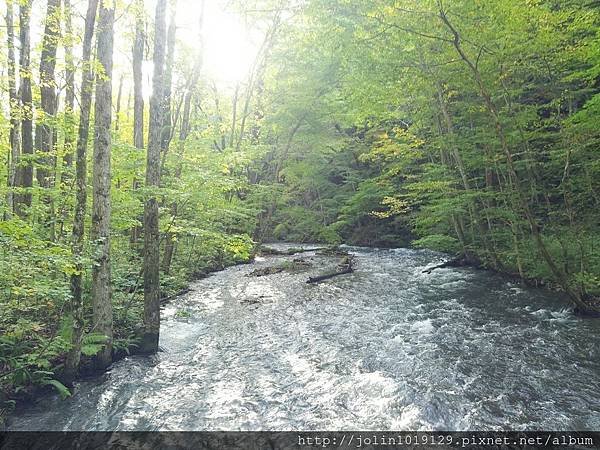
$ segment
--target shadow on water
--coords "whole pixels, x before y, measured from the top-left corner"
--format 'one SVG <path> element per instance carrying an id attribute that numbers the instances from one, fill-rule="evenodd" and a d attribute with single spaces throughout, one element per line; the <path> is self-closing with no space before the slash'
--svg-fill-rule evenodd
<path id="1" fill-rule="evenodd" d="M 600 429 L 600 322 L 573 317 L 559 296 L 546 291 L 524 288 L 490 272 L 450 268 L 422 274 L 424 268 L 439 261 L 441 255 L 428 251 L 401 249 L 386 250 L 350 248 L 357 260 L 356 272 L 313 285 L 306 284 L 306 278 L 336 264 L 332 257 L 302 254 L 311 265 L 304 271 L 288 271 L 261 277 L 243 276 L 258 268 L 293 260 L 294 256 L 263 257 L 253 264 L 230 268 L 194 283 L 190 292 L 164 307 L 160 346 L 164 350 L 154 357 L 132 356 L 116 363 L 105 376 L 78 383 L 73 398 L 46 397 L 11 418 L 9 426 L 15 430 L 139 430 L 380 429 Z"/>

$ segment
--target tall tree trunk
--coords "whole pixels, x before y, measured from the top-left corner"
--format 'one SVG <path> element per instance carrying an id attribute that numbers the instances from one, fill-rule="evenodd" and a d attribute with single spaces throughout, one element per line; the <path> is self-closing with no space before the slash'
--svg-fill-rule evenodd
<path id="1" fill-rule="evenodd" d="M 143 353 L 155 353 L 158 349 L 158 345 L 160 325 L 160 318 L 159 241 L 159 210 L 155 192 L 150 192 L 144 208 L 144 261 L 143 265 L 144 275 L 144 333 L 140 348 Z M 164 74 L 166 35 L 166 0 L 157 0 L 155 18 L 153 91 L 150 103 L 149 139 L 147 153 L 146 186 L 150 191 L 160 186 L 160 159 L 164 104 Z"/>
<path id="2" fill-rule="evenodd" d="M 136 0 L 136 17 L 135 36 L 132 59 L 133 63 L 134 99 L 134 113 L 133 140 L 134 146 L 138 149 L 144 149 L 144 110 L 142 61 L 143 63 L 145 38 L 143 17 L 144 9 L 144 4 L 143 0 Z M 141 227 L 136 225 L 131 228 L 130 235 L 130 242 L 132 247 L 136 247 L 141 231 Z M 139 187 L 139 182 L 134 176 L 132 189 L 136 191 Z"/>
<path id="3" fill-rule="evenodd" d="M 249 114 L 249 106 L 255 90 L 257 81 L 261 79 L 263 75 L 261 72 L 266 66 L 266 60 L 280 25 L 281 17 L 281 9 L 277 9 L 274 14 L 270 27 L 267 32 L 255 59 L 252 67 L 250 73 L 243 110 L 241 113 L 239 134 L 236 145 L 236 151 L 239 151 L 244 137 L 246 121 Z"/>
<path id="4" fill-rule="evenodd" d="M 44 115 L 42 120 L 37 122 L 35 130 L 35 146 L 38 153 L 38 165 L 36 173 L 39 186 L 47 190 L 53 186 L 52 176 L 54 171 L 55 159 L 52 155 L 55 143 L 55 127 L 51 124 L 56 114 L 57 104 L 55 73 L 57 46 L 59 37 L 59 30 L 60 20 L 59 16 L 60 0 L 48 0 L 39 70 L 40 74 L 40 103 Z M 54 207 L 51 193 L 47 191 L 43 195 L 43 200 L 48 208 L 46 212 L 45 224 L 48 229 L 50 239 L 55 241 L 55 228 Z"/>
<path id="5" fill-rule="evenodd" d="M 36 124 L 35 135 L 36 151 L 48 154 L 53 150 L 53 127 L 47 122 L 51 122 L 56 112 L 56 92 L 55 73 L 57 44 L 59 36 L 58 24 L 58 11 L 60 4 L 60 0 L 48 0 L 40 64 L 40 93 L 41 107 L 44 114 L 44 118 Z M 36 173 L 39 185 L 45 188 L 50 187 L 51 183 L 49 179 L 51 162 L 47 155 L 40 155 L 39 161 L 41 165 L 37 169 Z"/>
<path id="6" fill-rule="evenodd" d="M 453 121 L 444 96 L 442 85 L 439 81 L 436 81 L 436 87 L 439 105 L 444 119 L 445 126 L 445 130 L 450 142 L 451 155 L 459 172 L 463 186 L 464 191 L 472 194 L 472 189 L 468 178 L 468 174 L 458 148 L 456 144 Z M 480 215 L 476 197 L 471 195 L 468 206 L 469 216 L 472 222 L 477 226 L 484 249 L 494 269 L 499 269 L 500 265 L 494 246 L 488 242 L 488 230 L 486 230 Z M 469 254 L 465 254 L 466 259 L 472 258 Z"/>
<path id="7" fill-rule="evenodd" d="M 171 108 L 172 98 L 172 79 L 175 50 L 176 36 L 176 0 L 172 0 L 171 5 L 171 15 L 167 35 L 167 49 L 165 65 L 164 86 L 164 101 L 163 124 L 161 132 L 161 149 L 166 155 L 172 136 L 172 112 Z"/>
<path id="8" fill-rule="evenodd" d="M 7 196 L 8 212 L 8 216 L 14 212 L 14 201 L 15 199 L 14 188 L 17 184 L 17 170 L 20 158 L 19 105 L 19 100 L 17 90 L 17 80 L 15 50 L 14 39 L 13 0 L 7 0 L 6 18 L 7 38 L 7 47 L 8 77 L 9 99 L 10 123 L 9 137 L 10 151 L 8 173 L 8 192 Z"/>
<path id="9" fill-rule="evenodd" d="M 144 148 L 144 110 L 142 62 L 143 64 L 145 36 L 143 16 L 144 4 L 143 0 L 136 0 L 136 17 L 135 38 L 133 48 L 133 70 L 134 92 L 134 133 L 133 142 L 135 147 L 139 149 Z"/>
<path id="10" fill-rule="evenodd" d="M 91 57 L 93 34 L 99 0 L 89 0 L 86 14 L 83 44 L 82 65 L 83 69 L 81 86 L 80 113 L 76 151 L 76 202 L 73 222 L 72 243 L 72 249 L 76 270 L 71 279 L 71 290 L 72 296 L 71 313 L 73 317 L 72 349 L 68 354 L 65 364 L 66 375 L 71 378 L 76 375 L 79 365 L 84 324 L 84 312 L 82 291 L 83 267 L 82 263 L 87 195 L 87 146 L 89 134 L 89 120 L 92 98 L 92 92 L 94 77 L 93 66 L 90 61 Z"/>
<path id="11" fill-rule="evenodd" d="M 72 18 L 73 12 L 71 4 L 71 0 L 63 0 L 65 13 L 65 35 L 64 39 L 65 63 L 65 126 L 64 149 L 64 162 L 66 167 L 71 168 L 73 161 L 73 144 L 75 140 L 75 129 L 74 125 L 75 119 L 74 115 L 75 99 L 75 65 L 73 53 L 73 40 L 74 38 L 72 26 Z"/>
<path id="12" fill-rule="evenodd" d="M 23 218 L 26 214 L 26 207 L 31 207 L 32 196 L 31 189 L 33 185 L 33 168 L 32 161 L 34 152 L 33 133 L 33 112 L 30 59 L 30 21 L 32 0 L 26 0 L 20 3 L 20 31 L 19 35 L 21 44 L 19 61 L 20 69 L 21 123 L 21 147 L 22 157 L 18 170 L 18 176 L 19 185 L 23 190 L 15 199 L 15 212 Z"/>
<path id="13" fill-rule="evenodd" d="M 63 162 L 61 171 L 57 175 L 56 181 L 62 199 L 59 214 L 57 214 L 57 239 L 62 240 L 64 236 L 64 225 L 68 217 L 67 199 L 69 198 L 73 188 L 74 180 L 72 175 L 73 155 L 75 136 L 75 116 L 74 112 L 75 104 L 75 64 L 73 52 L 73 38 L 72 17 L 73 13 L 71 0 L 63 0 L 64 8 L 65 34 L 63 38 L 63 42 L 65 63 L 64 75 L 65 79 L 65 103 L 63 121 L 64 136 L 62 156 Z"/>
<path id="14" fill-rule="evenodd" d="M 183 112 L 179 134 L 177 154 L 178 162 L 175 173 L 175 179 L 179 180 L 181 176 L 183 165 L 183 158 L 185 150 L 185 144 L 190 132 L 191 104 L 194 90 L 197 84 L 202 68 L 202 59 L 203 37 L 202 33 L 204 17 L 204 0 L 202 0 L 199 24 L 200 32 L 199 43 L 197 50 L 193 71 L 186 85 L 186 90 L 184 99 Z M 162 270 L 165 274 L 169 274 L 172 261 L 175 249 L 175 239 L 173 233 L 167 232 L 165 240 L 164 256 L 161 265 Z M 179 206 L 177 202 L 173 202 L 170 207 L 170 211 L 172 218 L 172 225 L 174 225 L 179 212 Z"/>
<path id="15" fill-rule="evenodd" d="M 91 237 L 94 247 L 92 278 L 92 296 L 94 327 L 95 331 L 107 337 L 106 345 L 96 358 L 98 367 L 107 367 L 112 361 L 112 316 L 110 262 L 110 222 L 111 206 L 110 202 L 111 172 L 110 164 L 111 148 L 112 83 L 113 49 L 113 30 L 115 10 L 114 3 L 105 0 L 100 4 L 97 40 L 97 57 L 103 71 L 96 76 L 96 86 L 93 169 L 93 202 L 91 232 Z"/>

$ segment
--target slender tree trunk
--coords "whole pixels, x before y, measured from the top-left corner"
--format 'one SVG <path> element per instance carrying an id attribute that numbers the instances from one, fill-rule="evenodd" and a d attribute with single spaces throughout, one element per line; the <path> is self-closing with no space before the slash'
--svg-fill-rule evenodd
<path id="1" fill-rule="evenodd" d="M 236 86 L 232 103 L 232 122 L 231 126 L 229 143 L 228 145 L 232 147 L 234 145 L 235 135 L 235 130 L 237 122 L 237 108 L 238 104 L 239 86 L 239 82 Z"/>
<path id="2" fill-rule="evenodd" d="M 27 207 L 31 207 L 32 197 L 31 189 L 33 185 L 33 168 L 32 161 L 34 152 L 33 133 L 33 109 L 31 79 L 30 54 L 30 21 L 32 0 L 26 0 L 20 3 L 20 8 L 19 12 L 20 20 L 20 56 L 19 60 L 20 70 L 21 124 L 21 150 L 22 154 L 17 176 L 19 183 L 19 187 L 23 189 L 21 193 L 16 197 L 15 206 L 15 212 L 23 218 L 27 212 Z"/>
<path id="3" fill-rule="evenodd" d="M 263 67 L 271 46 L 280 24 L 281 10 L 276 10 L 270 27 L 265 36 L 265 38 L 258 52 L 250 73 L 243 110 L 241 112 L 239 133 L 236 145 L 236 151 L 239 151 L 244 137 L 246 121 L 249 114 L 249 107 L 256 85 L 256 80 L 262 76 L 259 69 Z"/>
<path id="4" fill-rule="evenodd" d="M 442 86 L 440 82 L 436 80 L 436 88 L 440 107 L 444 121 L 447 135 L 450 141 L 451 156 L 455 163 L 461 178 L 464 191 L 471 194 L 472 190 L 465 166 L 455 141 L 454 124 L 444 96 Z M 485 252 L 488 256 L 493 268 L 498 269 L 500 265 L 495 249 L 488 241 L 487 230 L 486 230 L 476 204 L 476 200 L 473 196 L 468 205 L 469 216 L 472 222 L 477 226 L 479 233 L 479 238 L 481 239 Z M 464 256 L 469 259 L 472 256 L 467 254 Z M 472 232 L 473 236 L 476 233 Z"/>
<path id="5" fill-rule="evenodd" d="M 176 33 L 176 0 L 172 0 L 171 7 L 171 15 L 167 35 L 167 49 L 165 65 L 164 84 L 164 101 L 163 124 L 161 132 L 161 149 L 165 154 L 168 150 L 172 135 L 172 109 L 171 105 L 172 101 L 172 90 L 173 66 L 175 53 Z"/>
<path id="6" fill-rule="evenodd" d="M 113 30 L 115 11 L 114 2 L 104 1 L 100 4 L 97 40 L 97 58 L 103 71 L 96 76 L 96 88 L 93 169 L 93 201 L 91 235 L 94 251 L 92 275 L 92 296 L 94 327 L 95 331 L 107 337 L 106 345 L 96 358 L 97 364 L 101 367 L 107 367 L 112 361 L 112 316 L 110 258 L 110 222 L 111 206 L 110 202 L 111 172 L 110 162 L 111 150 L 112 81 L 113 51 Z"/>
<path id="7" fill-rule="evenodd" d="M 73 52 L 73 38 L 72 17 L 73 13 L 71 0 L 63 0 L 64 8 L 65 32 L 63 39 L 65 66 L 64 74 L 65 80 L 65 101 L 63 125 L 64 133 L 64 138 L 62 156 L 63 163 L 62 168 L 56 179 L 62 201 L 57 219 L 58 223 L 57 228 L 57 240 L 61 240 L 64 236 L 64 225 L 67 220 L 68 216 L 67 200 L 70 196 L 74 183 L 72 171 L 75 136 L 75 116 L 74 112 L 75 104 L 75 64 Z"/>
<path id="8" fill-rule="evenodd" d="M 63 0 L 65 13 L 65 42 L 64 46 L 65 56 L 65 126 L 64 149 L 64 162 L 66 167 L 70 168 L 73 163 L 73 146 L 75 139 L 75 129 L 74 125 L 75 119 L 74 115 L 75 103 L 75 65 L 73 53 L 73 40 L 72 17 L 73 13 L 71 4 L 71 0 Z"/>
<path id="9" fill-rule="evenodd" d="M 78 137 L 76 149 L 76 202 L 73 222 L 72 243 L 72 248 L 76 271 L 71 278 L 71 290 L 72 296 L 71 313 L 73 317 L 72 349 L 68 354 L 65 364 L 66 374 L 71 379 L 76 375 L 79 365 L 81 350 L 81 343 L 84 327 L 84 313 L 82 289 L 83 273 L 83 251 L 87 194 L 87 146 L 89 134 L 89 120 L 92 98 L 92 93 L 94 74 L 91 58 L 92 44 L 95 23 L 99 0 L 89 0 L 86 14 L 83 44 L 82 64 L 83 68 L 81 88 L 80 108 L 80 117 L 78 129 Z"/>
<path id="10" fill-rule="evenodd" d="M 38 153 L 38 165 L 36 173 L 39 186 L 45 188 L 43 195 L 43 203 L 47 206 L 45 225 L 48 229 L 50 239 L 55 241 L 55 221 L 52 194 L 48 191 L 53 185 L 53 176 L 55 164 L 53 153 L 55 149 L 55 127 L 51 124 L 56 114 L 57 104 L 55 73 L 56 59 L 60 21 L 59 16 L 60 0 L 48 0 L 39 70 L 40 74 L 40 101 L 42 110 L 44 114 L 43 119 L 36 124 L 35 133 L 35 146 Z"/>
<path id="11" fill-rule="evenodd" d="M 6 11 L 7 45 L 8 80 L 10 121 L 9 140 L 10 148 L 8 174 L 8 192 L 7 197 L 8 211 L 8 215 L 13 214 L 15 199 L 14 188 L 17 184 L 17 173 L 20 157 L 19 106 L 19 100 L 17 90 L 17 74 L 16 69 L 14 24 L 13 17 L 13 0 L 7 0 Z"/>
<path id="12" fill-rule="evenodd" d="M 39 158 L 40 165 L 37 169 L 37 176 L 38 182 L 41 187 L 47 188 L 51 186 L 51 180 L 49 180 L 51 163 L 50 159 L 47 154 L 53 150 L 53 127 L 48 123 L 52 120 L 56 113 L 56 93 L 55 72 L 57 45 L 59 36 L 58 23 L 58 15 L 60 4 L 60 0 L 48 0 L 43 42 L 40 64 L 40 89 L 41 107 L 44 113 L 44 119 L 36 124 L 35 135 L 36 151 L 46 154 Z"/>
<path id="13" fill-rule="evenodd" d="M 145 34 L 144 31 L 143 12 L 144 4 L 143 0 L 137 0 L 136 5 L 136 12 L 137 16 L 136 20 L 135 37 L 133 49 L 133 70 L 134 92 L 134 133 L 133 142 L 135 147 L 139 149 L 144 148 L 144 110 L 142 65 L 144 53 Z"/>
<path id="14" fill-rule="evenodd" d="M 141 352 L 152 353 L 158 351 L 158 345 L 160 326 L 160 311 L 159 246 L 159 210 L 155 192 L 150 192 L 144 208 L 144 261 L 143 265 L 144 275 L 144 333 L 140 347 Z M 155 26 L 153 90 L 150 106 L 149 143 L 148 141 L 146 176 L 146 186 L 150 191 L 160 186 L 160 162 L 161 144 L 164 107 L 164 73 L 166 38 L 166 0 L 157 0 L 155 18 Z"/>
<path id="15" fill-rule="evenodd" d="M 194 90 L 199 78 L 200 73 L 202 69 L 202 59 L 203 37 L 202 33 L 204 16 L 204 0 L 202 0 L 199 24 L 200 31 L 199 42 L 197 49 L 193 71 L 187 83 L 184 99 L 183 112 L 179 134 L 177 154 L 178 162 L 175 173 L 175 179 L 179 180 L 181 176 L 183 165 L 183 158 L 185 150 L 185 144 L 190 132 L 191 104 Z M 167 232 L 165 240 L 165 245 L 163 259 L 161 263 L 161 269 L 165 274 L 169 274 L 176 243 L 172 232 Z M 177 202 L 173 202 L 170 207 L 170 211 L 172 218 L 172 223 L 174 226 L 179 210 Z"/>
<path id="16" fill-rule="evenodd" d="M 133 70 L 134 92 L 134 110 L 133 143 L 137 149 L 144 149 L 144 113 L 143 84 L 142 64 L 144 55 L 144 47 L 145 39 L 143 15 L 144 9 L 144 4 L 143 0 L 136 0 L 136 15 L 135 38 L 133 48 Z M 132 247 L 136 247 L 141 233 L 141 227 L 136 225 L 131 228 L 130 235 L 130 242 Z M 139 187 L 139 181 L 134 176 L 132 189 L 136 191 Z"/>
<path id="17" fill-rule="evenodd" d="M 120 115 L 121 103 L 123 84 L 124 78 L 124 74 L 122 74 L 119 80 L 119 84 L 118 87 L 116 104 L 115 119 L 115 125 L 114 129 L 116 134 L 119 130 L 120 120 Z"/>

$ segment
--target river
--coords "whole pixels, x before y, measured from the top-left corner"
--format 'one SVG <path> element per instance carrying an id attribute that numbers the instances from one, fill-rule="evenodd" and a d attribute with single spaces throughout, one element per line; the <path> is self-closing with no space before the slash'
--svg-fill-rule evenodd
<path id="1" fill-rule="evenodd" d="M 306 253 L 294 256 L 269 256 L 248 265 L 232 267 L 191 284 L 192 290 L 163 308 L 160 344 L 161 352 L 151 357 L 131 356 L 117 362 L 102 377 L 77 383 L 73 397 L 63 401 L 50 395 L 22 409 L 8 421 L 11 430 L 371 430 L 475 430 L 600 429 L 600 321 L 573 317 L 558 294 L 525 288 L 491 272 L 461 268 L 438 269 L 427 275 L 422 270 L 443 260 L 443 255 L 424 250 L 348 248 L 356 258 L 356 272 L 309 286 L 305 279 L 337 264 L 335 258 Z M 256 277 L 246 276 L 250 271 L 301 257 L 312 265 L 303 271 Z"/>

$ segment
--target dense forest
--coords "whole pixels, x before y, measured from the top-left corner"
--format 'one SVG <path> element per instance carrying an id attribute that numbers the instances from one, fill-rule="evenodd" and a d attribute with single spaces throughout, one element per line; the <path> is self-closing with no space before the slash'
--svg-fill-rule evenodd
<path id="1" fill-rule="evenodd" d="M 254 43 L 244 74 L 224 84 L 209 73 L 204 51 L 215 2 L 170 0 L 2 0 L 0 152 L 0 399 L 4 409 L 34 387 L 51 386 L 67 397 L 69 385 L 80 373 L 109 366 L 113 360 L 129 352 L 157 352 L 161 303 L 174 298 L 190 281 L 227 266 L 249 261 L 263 242 L 279 241 L 387 247 L 420 247 L 449 253 L 465 263 L 505 273 L 529 283 L 561 290 L 580 313 L 597 314 L 600 289 L 600 3 L 592 0 L 274 0 L 230 1 L 222 5 L 252 32 L 246 37 Z M 178 20 L 193 14 L 191 27 L 184 29 Z"/>

